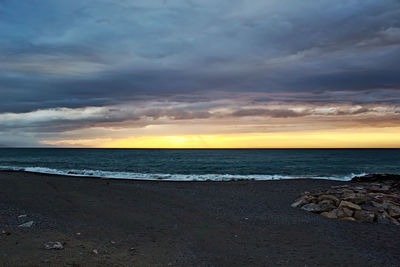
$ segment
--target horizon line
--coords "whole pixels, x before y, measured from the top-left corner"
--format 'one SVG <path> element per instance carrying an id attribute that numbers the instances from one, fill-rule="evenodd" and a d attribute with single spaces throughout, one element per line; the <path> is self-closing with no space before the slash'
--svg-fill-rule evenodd
<path id="1" fill-rule="evenodd" d="M 3 146 L 5 147 L 0 147 L 0 149 L 109 149 L 109 150 L 113 149 L 117 149 L 144 150 L 284 150 L 307 149 L 312 149 L 316 150 L 321 149 L 374 149 L 400 149 L 400 147 L 343 147 L 300 147 L 284 148 L 286 147 L 278 148 L 267 148 L 269 147 L 261 148 L 240 148 L 242 147 L 236 148 L 223 148 L 225 147 L 217 148 L 178 148 L 180 147 L 174 148 L 145 148 L 147 147 L 139 148 L 141 147 L 135 148 L 107 147 L 106 148 L 96 147 L 9 147 Z"/>

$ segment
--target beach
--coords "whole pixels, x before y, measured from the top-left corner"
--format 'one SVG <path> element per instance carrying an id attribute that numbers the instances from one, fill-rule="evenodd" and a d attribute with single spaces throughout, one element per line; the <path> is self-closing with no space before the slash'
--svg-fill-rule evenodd
<path id="1" fill-rule="evenodd" d="M 201 182 L 177 182 L 103 179 L 83 177 L 74 177 L 6 171 L 0 173 L 0 266 L 196 266 L 400 266 L 400 246 L 399 227 L 394 225 L 354 222 L 328 219 L 290 206 L 303 191 L 322 190 L 330 186 L 348 184 L 352 182 L 304 179 L 265 181 Z M 45 249 L 44 243 L 56 241 L 63 243 L 63 250 Z M 29 221 L 33 221 L 32 227 L 17 227 Z"/>

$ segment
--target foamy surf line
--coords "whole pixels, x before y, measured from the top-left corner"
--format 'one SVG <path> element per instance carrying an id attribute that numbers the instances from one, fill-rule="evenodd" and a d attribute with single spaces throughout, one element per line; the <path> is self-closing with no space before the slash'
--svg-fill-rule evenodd
<path id="1" fill-rule="evenodd" d="M 319 179 L 341 181 L 350 181 L 353 177 L 366 175 L 365 173 L 359 174 L 352 174 L 345 176 L 311 176 L 297 175 L 291 176 L 274 174 L 276 175 L 264 175 L 258 174 L 256 175 L 252 174 L 246 175 L 224 174 L 174 174 L 152 173 L 117 172 L 112 171 L 92 170 L 68 170 L 54 169 L 43 167 L 20 167 L 0 166 L 0 170 L 5 171 L 17 171 L 43 174 L 47 174 L 67 176 L 100 178 L 109 179 L 142 180 L 161 181 L 223 181 L 246 180 L 255 180 L 259 181 L 276 180 L 303 179 Z"/>

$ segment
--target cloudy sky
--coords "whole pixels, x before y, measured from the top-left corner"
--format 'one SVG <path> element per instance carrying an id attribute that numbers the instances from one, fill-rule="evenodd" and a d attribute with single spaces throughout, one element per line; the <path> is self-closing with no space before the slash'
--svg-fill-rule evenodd
<path id="1" fill-rule="evenodd" d="M 0 0 L 0 146 L 121 147 L 400 147 L 400 1 L 396 0 L 182 0 Z"/>

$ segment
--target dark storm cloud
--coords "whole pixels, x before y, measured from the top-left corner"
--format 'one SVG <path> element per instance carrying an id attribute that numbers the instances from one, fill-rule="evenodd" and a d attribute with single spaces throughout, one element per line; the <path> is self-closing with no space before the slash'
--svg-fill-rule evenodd
<path id="1" fill-rule="evenodd" d="M 28 1 L 24 2 L 2 1 L 0 7 L 1 73 L 0 77 L 1 111 L 18 112 L 53 107 L 78 107 L 119 103 L 144 97 L 156 98 L 196 92 L 286 92 L 359 91 L 382 88 L 399 89 L 400 81 L 400 1 L 377 1 L 231 1 L 105 1 Z"/>
<path id="2" fill-rule="evenodd" d="M 271 0 L 172 1 L 150 0 L 92 0 L 86 1 L 38 0 L 24 1 L 0 0 L 0 113 L 31 113 L 39 110 L 69 108 L 83 112 L 88 107 L 102 108 L 100 115 L 70 119 L 68 112 L 56 119 L 38 120 L 34 118 L 13 123 L 7 116 L 7 124 L 0 122 L 3 131 L 17 127 L 28 127 L 34 131 L 61 131 L 94 126 L 116 124 L 128 121 L 142 125 L 148 124 L 143 118 L 155 120 L 166 117 L 171 120 L 207 119 L 221 116 L 214 108 L 226 109 L 221 115 L 236 118 L 254 116 L 281 118 L 312 116 L 316 113 L 306 108 L 301 111 L 288 108 L 274 109 L 264 107 L 273 102 L 304 105 L 351 104 L 366 105 L 371 104 L 394 105 L 400 102 L 400 0 L 319 1 Z M 370 113 L 368 109 L 355 111 L 337 111 L 337 116 Z M 109 106 L 132 105 L 129 110 L 112 111 Z M 157 107 L 147 107 L 145 114 L 142 107 L 159 103 Z M 249 108 L 252 104 L 265 106 Z M 240 108 L 238 103 L 250 106 Z"/>

